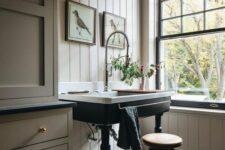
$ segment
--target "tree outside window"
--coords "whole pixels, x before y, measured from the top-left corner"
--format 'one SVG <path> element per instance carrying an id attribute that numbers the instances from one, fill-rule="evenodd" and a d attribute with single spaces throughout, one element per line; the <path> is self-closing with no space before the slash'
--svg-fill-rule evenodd
<path id="1" fill-rule="evenodd" d="M 225 97 L 224 93 L 225 89 L 225 16 L 224 18 L 225 10 L 225 0 L 161 0 L 161 10 L 160 23 L 161 31 L 159 37 L 160 41 L 161 61 L 164 62 L 165 67 L 161 72 L 161 79 L 162 87 L 166 89 L 172 89 L 177 91 L 178 95 L 199 95 L 201 100 L 212 100 L 225 101 Z"/>

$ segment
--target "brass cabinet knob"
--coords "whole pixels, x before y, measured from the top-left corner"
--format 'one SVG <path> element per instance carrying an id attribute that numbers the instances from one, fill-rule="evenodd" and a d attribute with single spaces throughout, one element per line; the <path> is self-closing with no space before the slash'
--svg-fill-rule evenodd
<path id="1" fill-rule="evenodd" d="M 42 127 L 40 128 L 39 129 L 40 134 L 41 133 L 45 133 L 47 130 L 47 128 Z"/>

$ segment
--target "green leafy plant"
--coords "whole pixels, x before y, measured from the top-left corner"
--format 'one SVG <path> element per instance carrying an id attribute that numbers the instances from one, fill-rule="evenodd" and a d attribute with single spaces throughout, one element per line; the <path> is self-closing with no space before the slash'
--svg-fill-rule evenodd
<path id="1" fill-rule="evenodd" d="M 124 58 L 126 56 L 120 56 L 120 55 L 116 58 L 112 58 L 112 60 L 111 62 L 114 69 L 117 70 L 121 71 L 123 76 L 121 80 L 125 82 L 126 83 L 131 86 L 133 83 L 134 79 L 142 78 L 146 77 L 149 78 L 154 74 L 156 67 L 156 66 L 152 64 L 145 67 L 144 65 L 141 65 L 137 62 L 129 62 L 129 63 L 127 66 Z"/>

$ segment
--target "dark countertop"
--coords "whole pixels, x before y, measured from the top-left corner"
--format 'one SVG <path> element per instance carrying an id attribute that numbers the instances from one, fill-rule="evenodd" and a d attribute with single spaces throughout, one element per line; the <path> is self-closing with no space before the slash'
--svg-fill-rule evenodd
<path id="1" fill-rule="evenodd" d="M 76 105 L 76 103 L 74 102 L 56 101 L 52 102 L 41 103 L 33 104 L 22 105 L 10 106 L 6 106 L 0 107 L 0 115 L 4 115 L 20 113 L 30 112 L 39 111 L 55 109 L 65 108 L 70 107 L 75 107 Z"/>

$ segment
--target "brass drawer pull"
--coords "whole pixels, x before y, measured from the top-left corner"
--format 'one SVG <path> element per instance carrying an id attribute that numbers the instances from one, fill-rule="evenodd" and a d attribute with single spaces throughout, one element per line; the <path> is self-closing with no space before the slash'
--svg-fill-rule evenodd
<path id="1" fill-rule="evenodd" d="M 43 133 L 47 132 L 47 128 L 42 127 L 40 128 L 39 129 L 39 133 Z"/>

